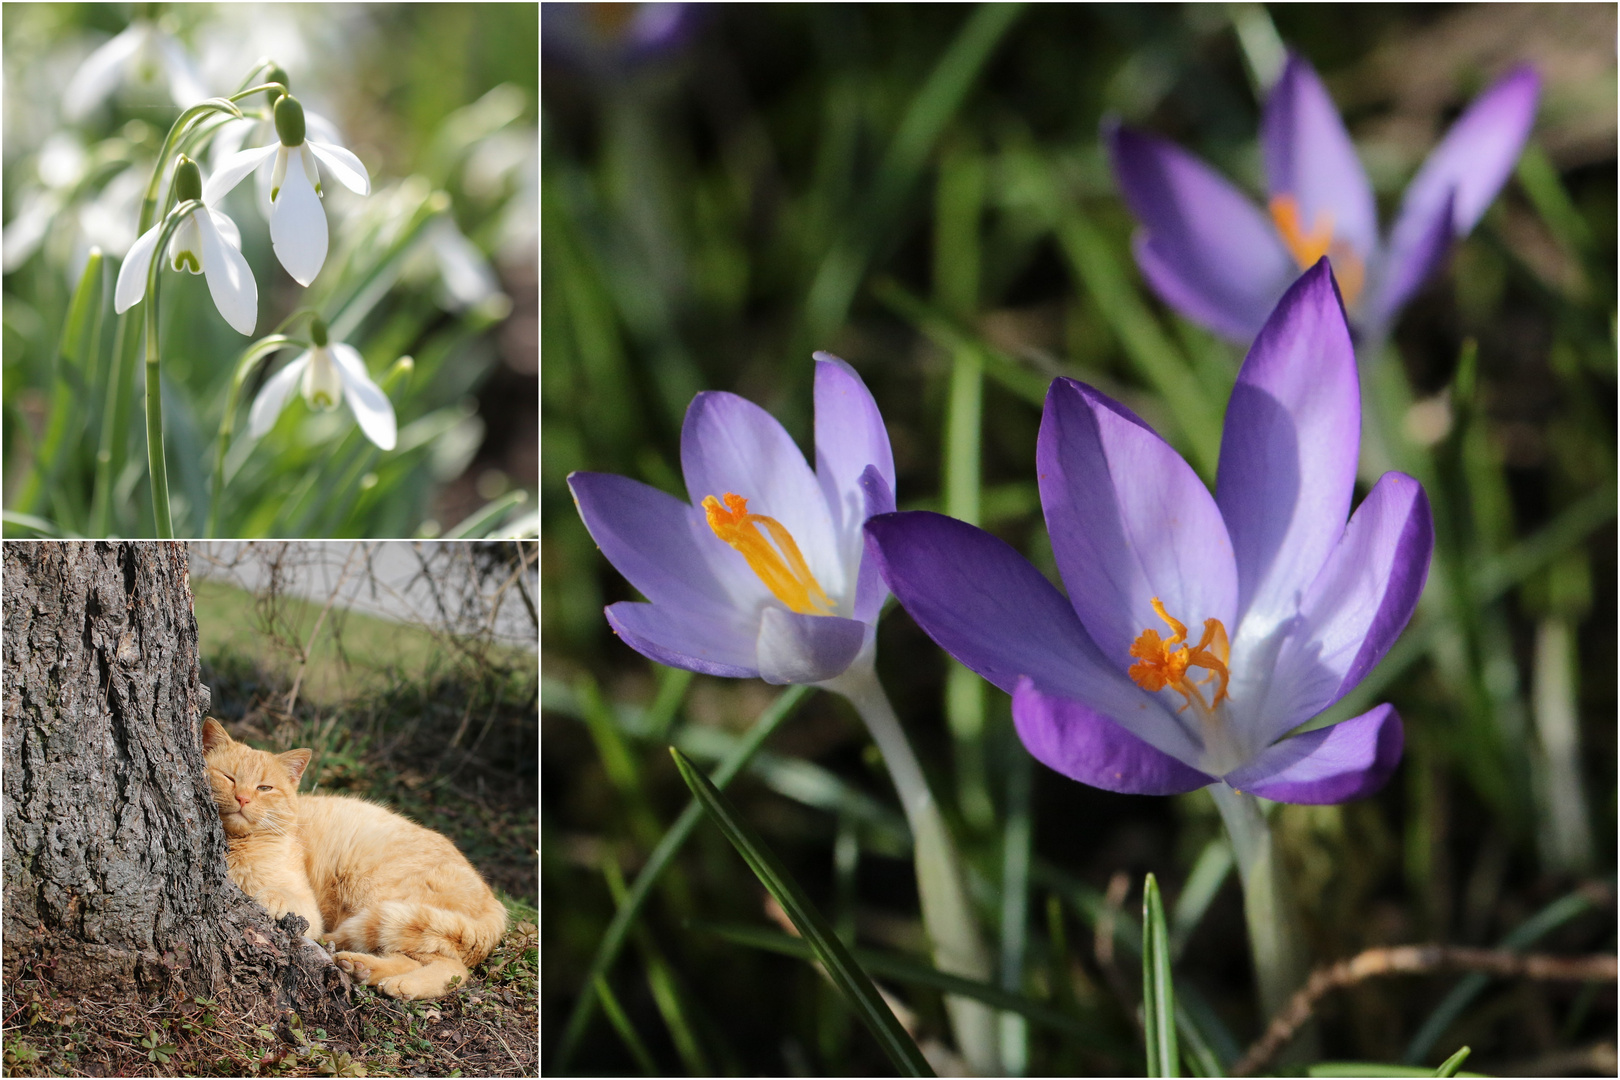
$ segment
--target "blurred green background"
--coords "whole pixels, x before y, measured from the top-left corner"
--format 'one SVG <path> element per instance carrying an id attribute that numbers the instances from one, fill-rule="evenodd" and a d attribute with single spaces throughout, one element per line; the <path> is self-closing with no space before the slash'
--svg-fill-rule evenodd
<path id="1" fill-rule="evenodd" d="M 378 383 L 400 355 L 414 358 L 414 372 L 389 387 L 401 431 L 397 450 L 382 454 L 359 436 L 347 408 L 317 415 L 295 400 L 263 440 L 248 439 L 245 413 L 262 380 L 297 352 L 260 365 L 241 392 L 224 497 L 217 502 L 217 535 L 409 536 L 445 534 L 492 502 L 502 509 L 481 530 L 533 535 L 537 481 L 537 9 L 533 4 L 16 4 L 6 8 L 4 371 L 6 536 L 91 532 L 94 459 L 101 442 L 116 324 L 110 298 L 119 260 L 134 238 L 140 193 L 165 134 L 180 111 L 167 91 L 167 72 L 182 66 L 207 94 L 231 94 L 262 56 L 282 64 L 305 107 L 332 120 L 372 176 L 369 197 L 328 189 L 324 201 L 332 240 L 326 264 L 309 289 L 300 288 L 277 263 L 249 182 L 224 199 L 259 287 L 258 338 L 299 307 L 315 307 L 363 356 Z M 216 441 L 236 360 L 249 342 L 217 316 L 203 278 L 167 273 L 162 283 L 164 400 L 169 479 L 178 535 L 204 535 Z M 112 511 L 104 532 L 150 535 L 141 380 L 135 379 L 110 439 Z M 130 25 L 148 26 L 172 48 L 129 64 L 113 92 L 81 114 L 66 107 L 63 96 L 87 55 Z M 63 328 L 92 244 L 110 256 L 93 322 L 75 336 Z"/>
<path id="2" fill-rule="evenodd" d="M 1544 79 L 1537 127 L 1514 179 L 1396 326 L 1387 392 L 1368 404 L 1434 502 L 1440 538 L 1427 596 L 1406 637 L 1361 692 L 1396 704 L 1407 725 L 1406 759 L 1381 795 L 1341 807 L 1281 807 L 1275 821 L 1318 965 L 1379 945 L 1428 941 L 1612 954 L 1615 946 L 1615 9 L 1611 5 L 773 6 L 542 5 L 542 642 L 542 1049 L 549 1067 L 614 904 L 611 881 L 634 873 L 688 799 L 663 746 L 715 761 L 775 697 L 763 683 L 671 676 L 613 639 L 601 606 L 637 596 L 592 546 L 564 485 L 571 469 L 625 473 L 683 497 L 677 442 L 686 404 L 699 389 L 726 389 L 763 404 L 808 446 L 812 349 L 849 359 L 875 393 L 894 443 L 901 506 L 971 515 L 1052 571 L 1032 470 L 1041 396 L 1053 375 L 1072 375 L 1115 395 L 1191 456 L 1211 450 L 1189 417 L 1220 415 L 1242 352 L 1183 321 L 1146 292 L 1128 250 L 1133 224 L 1117 196 L 1097 132 L 1105 115 L 1169 136 L 1259 193 L 1257 68 L 1285 42 L 1317 66 L 1345 117 L 1389 222 L 1402 187 L 1460 109 L 1497 74 L 1529 61 Z M 1070 1015 L 1080 1032 L 1030 1024 L 1023 1066 L 1030 1073 L 1134 1074 L 1142 1068 L 1137 961 L 1096 926 L 1130 923 L 1147 870 L 1168 890 L 1178 986 L 1225 1067 L 1258 1034 L 1238 889 L 1208 795 L 1142 799 L 1094 791 L 1032 765 L 1012 732 L 1005 695 L 953 670 L 902 611 L 891 609 L 880 628 L 878 668 L 955 826 L 1009 988 Z M 868 1073 L 888 1065 L 815 969 L 723 938 L 713 922 L 778 930 L 755 880 L 714 828 L 700 826 L 608 978 L 632 1036 L 597 1014 L 564 1072 Z M 731 791 L 747 815 L 852 940 L 883 952 L 924 956 L 906 835 L 889 784 L 854 715 L 826 694 L 810 696 Z M 1470 1069 L 1517 1074 L 1614 1072 L 1615 988 L 1436 977 L 1374 979 L 1324 1001 L 1320 1043 L 1328 1057 L 1434 1065 L 1466 1043 Z M 917 1038 L 936 1056 L 947 1033 L 937 992 L 886 981 L 917 1014 Z"/>

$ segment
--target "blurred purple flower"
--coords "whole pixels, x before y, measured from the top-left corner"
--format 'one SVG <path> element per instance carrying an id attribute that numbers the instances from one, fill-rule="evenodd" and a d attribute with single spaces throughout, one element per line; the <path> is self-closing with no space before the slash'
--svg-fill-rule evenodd
<path id="1" fill-rule="evenodd" d="M 1374 195 L 1343 124 L 1316 72 L 1303 58 L 1292 54 L 1265 105 L 1261 131 L 1270 213 L 1259 210 L 1239 189 L 1190 154 L 1166 140 L 1114 124 L 1106 132 L 1116 177 L 1125 201 L 1142 225 L 1134 244 L 1142 274 L 1162 299 L 1187 317 L 1235 341 L 1250 341 L 1291 281 L 1325 254 L 1330 258 L 1359 337 L 1382 337 L 1400 308 L 1442 262 L 1452 242 L 1470 232 L 1509 175 L 1533 124 L 1540 80 L 1529 67 L 1520 67 L 1494 83 L 1464 112 L 1408 185 L 1396 222 L 1387 239 L 1380 237 Z"/>
<path id="2" fill-rule="evenodd" d="M 688 3 L 542 3 L 542 45 L 550 53 L 604 73 L 625 65 L 639 64 L 677 50 L 689 40 L 702 17 L 704 5 Z"/>
<path id="3" fill-rule="evenodd" d="M 886 582 L 920 626 L 945 650 L 1012 696 L 1016 729 L 1035 758 L 1074 779 L 1109 791 L 1178 794 L 1221 780 L 1235 789 L 1284 803 L 1336 803 L 1368 794 L 1383 784 L 1399 761 L 1403 739 L 1400 719 L 1387 703 L 1334 726 L 1286 737 L 1349 692 L 1382 657 L 1408 622 L 1426 579 L 1434 534 L 1426 496 L 1415 479 L 1392 471 L 1381 478 L 1347 522 L 1356 470 L 1361 412 L 1355 359 L 1343 310 L 1325 260 L 1289 288 L 1250 350 L 1228 407 L 1214 497 L 1175 451 L 1126 408 L 1080 382 L 1059 378 L 1049 390 L 1038 442 L 1039 487 L 1053 549 L 1068 599 L 1002 540 L 960 521 L 924 511 L 882 515 L 867 523 L 868 548 Z"/>
<path id="4" fill-rule="evenodd" d="M 608 559 L 651 603 L 619 602 L 606 608 L 607 619 L 624 642 L 659 663 L 712 675 L 761 678 L 770 683 L 821 683 L 840 675 L 873 646 L 874 626 L 888 591 L 868 560 L 863 566 L 862 525 L 871 515 L 893 511 L 894 468 L 888 437 L 872 395 L 849 364 L 824 352 L 815 354 L 815 472 L 778 421 L 757 405 L 731 393 L 701 392 L 687 410 L 681 441 L 682 466 L 690 503 L 620 475 L 573 472 L 568 481 L 586 528 Z"/>

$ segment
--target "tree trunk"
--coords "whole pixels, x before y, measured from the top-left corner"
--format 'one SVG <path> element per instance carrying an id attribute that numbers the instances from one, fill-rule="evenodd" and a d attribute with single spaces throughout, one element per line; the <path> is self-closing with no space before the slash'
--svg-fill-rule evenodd
<path id="1" fill-rule="evenodd" d="M 298 1010 L 305 1019 L 331 1020 L 347 981 L 321 950 L 277 923 L 226 877 L 225 839 L 206 774 L 198 731 L 210 697 L 200 681 L 186 548 L 178 543 L 12 542 L 3 550 L 4 981 L 11 993 L 18 978 L 36 978 L 64 991 L 106 1000 L 192 994 Z"/>

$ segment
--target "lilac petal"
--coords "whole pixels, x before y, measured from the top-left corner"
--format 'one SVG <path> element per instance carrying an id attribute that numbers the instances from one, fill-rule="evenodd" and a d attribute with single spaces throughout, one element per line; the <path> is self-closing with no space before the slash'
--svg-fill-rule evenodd
<path id="1" fill-rule="evenodd" d="M 1416 479 L 1393 471 L 1384 475 L 1357 509 L 1322 570 L 1301 599 L 1298 629 L 1283 643 L 1277 657 L 1274 677 L 1256 714 L 1266 718 L 1260 736 L 1269 741 L 1333 704 L 1356 685 L 1380 661 L 1409 621 L 1426 581 L 1433 544 L 1433 524 L 1428 501 Z"/>
<path id="2" fill-rule="evenodd" d="M 1235 552 L 1239 589 L 1238 614 L 1245 632 L 1267 635 L 1296 610 L 1300 594 L 1315 577 L 1345 529 L 1356 474 L 1360 417 L 1359 388 L 1354 348 L 1327 260 L 1323 259 L 1291 286 L 1256 339 L 1239 374 L 1226 413 L 1218 468 L 1216 498 Z"/>
<path id="3" fill-rule="evenodd" d="M 1298 271 L 1269 219 L 1239 190 L 1192 155 L 1163 139 L 1115 126 L 1106 132 L 1120 192 L 1145 231 L 1136 241 L 1137 258 L 1145 277 L 1162 298 L 1187 316 L 1234 340 L 1247 340 L 1260 327 L 1281 291 Z"/>
<path id="4" fill-rule="evenodd" d="M 1309 232 L 1323 212 L 1331 218 L 1334 240 L 1345 240 L 1363 260 L 1368 259 L 1378 244 L 1377 212 L 1373 193 L 1339 114 L 1316 72 L 1304 58 L 1292 54 L 1267 100 L 1261 125 L 1261 140 L 1270 195 L 1291 195 L 1298 201 L 1302 227 Z"/>
<path id="5" fill-rule="evenodd" d="M 756 647 L 757 665 L 760 677 L 766 682 L 776 685 L 819 683 L 842 673 L 856 657 L 872 627 L 860 621 L 833 616 L 820 616 L 794 613 L 778 607 L 766 607 L 762 612 Z"/>
<path id="6" fill-rule="evenodd" d="M 699 507 L 705 497 L 733 493 L 748 499 L 748 512 L 774 518 L 790 532 L 817 582 L 832 600 L 842 603 L 847 586 L 853 586 L 853 562 L 846 569 L 829 514 L 829 507 L 802 453 L 779 423 L 768 412 L 746 399 L 724 392 L 702 392 L 693 399 L 683 424 L 681 447 L 683 472 L 692 504 Z M 848 606 L 840 606 L 840 613 L 848 614 Z"/>
<path id="7" fill-rule="evenodd" d="M 1426 220 L 1434 207 L 1454 191 L 1453 226 L 1457 236 L 1465 235 L 1481 217 L 1513 169 L 1533 125 L 1539 92 L 1539 78 L 1532 68 L 1521 66 L 1497 81 L 1470 105 L 1421 167 L 1406 191 L 1396 229 L 1398 234 L 1409 215 Z"/>
<path id="8" fill-rule="evenodd" d="M 1049 388 L 1037 443 L 1038 483 L 1056 561 L 1073 607 L 1090 638 L 1122 673 L 1134 662 L 1128 650 L 1147 627 L 1168 638 L 1170 632 L 1150 603 L 1155 598 L 1197 638 L 1206 618 L 1217 618 L 1230 630 L 1236 627 L 1237 577 L 1226 526 L 1208 489 L 1178 453 L 1136 417 L 1100 392 L 1071 379 L 1059 378 Z"/>
<path id="9" fill-rule="evenodd" d="M 1375 337 L 1381 336 L 1406 301 L 1439 269 L 1455 238 L 1453 227 L 1455 192 L 1448 192 L 1445 198 L 1431 204 L 1427 210 L 1403 214 L 1393 233 L 1374 287 L 1375 291 L 1366 308 L 1367 327 Z"/>
<path id="10" fill-rule="evenodd" d="M 768 591 L 740 557 L 710 532 L 702 510 L 646 484 L 614 474 L 574 472 L 567 479 L 580 515 L 597 546 L 620 573 L 653 604 L 719 618 L 726 612 L 753 613 L 770 602 Z M 748 654 L 752 665 L 752 632 Z"/>
<path id="11" fill-rule="evenodd" d="M 858 534 L 863 541 L 860 558 L 853 617 L 865 623 L 875 623 L 889 594 L 878 567 L 877 559 L 865 556 L 864 530 Z M 863 522 L 875 516 L 894 512 L 896 507 L 891 489 L 875 465 L 868 465 L 861 475 L 860 484 L 865 503 Z"/>
<path id="12" fill-rule="evenodd" d="M 858 564 L 865 542 L 860 528 L 867 517 L 867 499 L 861 488 L 861 478 L 869 465 L 876 468 L 889 493 L 895 489 L 895 473 L 889 439 L 879 411 L 867 387 L 850 365 L 827 352 L 815 353 L 815 454 L 816 478 L 830 511 L 841 563 L 848 568 Z"/>
<path id="13" fill-rule="evenodd" d="M 706 674 L 725 677 L 750 678 L 760 675 L 755 665 L 753 626 L 719 617 L 680 611 L 665 606 L 632 602 L 621 602 L 606 607 L 605 614 L 614 632 L 632 648 L 658 663 Z"/>
<path id="14" fill-rule="evenodd" d="M 1312 805 L 1336 804 L 1370 795 L 1385 785 L 1400 760 L 1404 739 L 1403 726 L 1394 708 L 1386 703 L 1354 718 L 1281 741 L 1244 766 L 1223 778 L 1233 788 L 1278 802 Z"/>
<path id="15" fill-rule="evenodd" d="M 1202 745 L 1183 727 L 1176 716 L 1130 681 L 1123 668 L 1107 661 L 1088 637 L 1070 603 L 1025 559 L 999 538 L 968 524 L 932 512 L 905 512 L 874 517 L 866 525 L 868 557 L 876 561 L 885 581 L 917 624 L 943 649 L 972 670 L 1010 694 L 1024 675 L 1045 693 L 1083 702 L 1122 723 L 1161 750 L 1196 760 Z"/>
<path id="16" fill-rule="evenodd" d="M 1196 790 L 1216 780 L 1147 744 L 1110 718 L 1080 703 L 1058 696 L 1043 694 L 1029 678 L 1022 678 L 1014 690 L 1012 708 L 1017 733 L 1032 756 L 1054 770 L 1074 780 L 1109 791 L 1132 794 L 1171 795 Z"/>

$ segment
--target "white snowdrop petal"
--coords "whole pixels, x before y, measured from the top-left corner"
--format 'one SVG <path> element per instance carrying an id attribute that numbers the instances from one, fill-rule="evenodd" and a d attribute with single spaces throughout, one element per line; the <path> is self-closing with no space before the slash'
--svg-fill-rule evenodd
<path id="1" fill-rule="evenodd" d="M 247 175 L 255 169 L 263 160 L 274 155 L 279 147 L 279 143 L 274 143 L 269 146 L 252 148 L 240 151 L 225 158 L 203 186 L 203 201 L 210 206 L 215 205 Z"/>
<path id="2" fill-rule="evenodd" d="M 262 438 L 271 428 L 295 389 L 311 355 L 309 351 L 305 351 L 268 380 L 257 395 L 250 410 L 249 429 L 253 437 Z"/>
<path id="3" fill-rule="evenodd" d="M 201 237 L 203 269 L 216 306 L 227 322 L 240 333 L 251 336 L 257 322 L 257 297 L 256 284 L 248 264 L 239 251 L 225 242 L 209 215 L 198 213 L 193 215 Z"/>
<path id="4" fill-rule="evenodd" d="M 131 247 L 122 264 L 115 286 L 115 313 L 122 314 L 144 297 L 149 269 L 159 238 L 160 223 L 141 235 Z"/>
<path id="5" fill-rule="evenodd" d="M 368 195 L 370 190 L 369 176 L 361 160 L 350 151 L 336 144 L 306 140 L 305 146 L 349 189 L 361 195 Z"/>
<path id="6" fill-rule="evenodd" d="M 62 100 L 64 115 L 71 120 L 80 120 L 107 97 L 120 80 L 124 66 L 140 48 L 146 29 L 143 24 L 134 23 L 90 54 L 75 73 L 63 94 Z"/>
<path id="7" fill-rule="evenodd" d="M 282 265 L 295 280 L 306 287 L 312 282 L 324 263 L 328 246 L 327 222 L 318 196 L 310 185 L 302 167 L 292 167 L 290 162 L 271 215 L 270 230 L 274 249 Z M 288 156 L 302 153 L 302 148 L 290 148 Z"/>
<path id="8" fill-rule="evenodd" d="M 360 354 L 353 347 L 343 343 L 332 342 L 328 351 L 336 363 L 347 393 L 350 408 L 365 435 L 382 450 L 389 451 L 395 447 L 397 435 L 396 417 L 391 403 L 381 389 L 370 377 Z"/>

